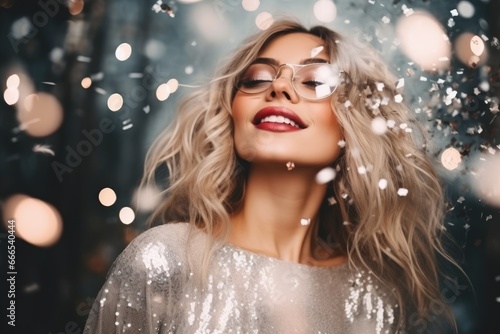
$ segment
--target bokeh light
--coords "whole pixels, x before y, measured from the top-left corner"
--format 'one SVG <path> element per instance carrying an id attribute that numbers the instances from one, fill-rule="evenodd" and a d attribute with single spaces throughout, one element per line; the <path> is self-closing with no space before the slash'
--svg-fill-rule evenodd
<path id="1" fill-rule="evenodd" d="M 166 83 L 169 89 L 170 93 L 173 93 L 177 91 L 179 84 L 178 80 L 174 79 L 171 79 Z"/>
<path id="2" fill-rule="evenodd" d="M 23 108 L 18 108 L 17 113 L 17 118 L 21 124 L 21 128 L 25 130 L 30 136 L 37 137 L 42 137 L 50 135 L 58 129 L 62 123 L 63 117 L 63 112 L 61 104 L 53 95 L 42 92 L 28 95 L 24 100 L 24 104 Z"/>
<path id="3" fill-rule="evenodd" d="M 337 9 L 333 1 L 329 0 L 318 0 L 314 5 L 314 9 L 313 9 L 315 17 L 321 22 L 328 23 L 334 21 L 336 17 L 337 13 Z"/>
<path id="4" fill-rule="evenodd" d="M 116 49 L 115 54 L 116 58 L 120 61 L 124 61 L 128 59 L 131 55 L 132 51 L 132 47 L 127 43 L 121 43 Z"/>
<path id="5" fill-rule="evenodd" d="M 18 88 L 20 83 L 20 77 L 16 74 L 12 74 L 7 78 L 6 83 L 7 88 Z"/>
<path id="6" fill-rule="evenodd" d="M 159 203 L 161 198 L 161 194 L 159 190 L 155 187 L 151 186 L 138 187 L 134 192 L 132 201 L 134 206 L 138 212 L 151 212 L 156 208 Z"/>
<path id="7" fill-rule="evenodd" d="M 454 47 L 457 58 L 464 64 L 470 67 L 474 68 L 484 64 L 488 58 L 488 50 L 484 47 L 484 43 L 480 37 L 474 34 L 468 32 L 464 33 L 457 37 L 454 43 Z"/>
<path id="8" fill-rule="evenodd" d="M 435 70 L 445 68 L 449 66 L 449 60 L 451 53 L 451 47 L 447 36 L 443 28 L 433 16 L 424 12 L 415 12 L 411 15 L 400 18 L 396 26 L 396 30 L 400 43 L 402 51 L 412 60 L 416 62 L 424 70 Z"/>
<path id="9" fill-rule="evenodd" d="M 116 194 L 112 188 L 106 187 L 101 190 L 98 195 L 99 202 L 104 206 L 108 207 L 112 205 L 116 202 L 117 198 Z"/>
<path id="10" fill-rule="evenodd" d="M 460 164 L 462 160 L 462 159 L 461 155 L 459 151 L 452 147 L 450 147 L 443 151 L 441 155 L 441 162 L 443 166 L 444 167 L 449 170 L 453 170 L 457 168 Z"/>
<path id="11" fill-rule="evenodd" d="M 194 24 L 201 36 L 203 36 L 208 42 L 219 42 L 224 41 L 227 36 L 230 29 L 227 23 L 227 20 L 224 20 L 224 12 L 220 7 L 211 5 L 207 3 L 204 3 L 193 7 L 192 11 L 190 11 L 191 20 Z"/>
<path id="12" fill-rule="evenodd" d="M 457 5 L 457 9 L 460 15 L 465 18 L 470 18 L 474 16 L 475 11 L 475 7 L 468 1 L 460 1 Z"/>
<path id="13" fill-rule="evenodd" d="M 90 77 L 86 77 L 81 80 L 81 85 L 84 89 L 88 89 L 92 84 L 92 79 Z"/>
<path id="14" fill-rule="evenodd" d="M 19 90 L 16 88 L 8 88 L 4 91 L 4 95 L 3 95 L 5 102 L 9 105 L 13 105 L 17 103 L 19 99 Z"/>
<path id="15" fill-rule="evenodd" d="M 133 210 L 129 207 L 124 207 L 120 210 L 119 214 L 119 218 L 122 223 L 126 225 L 127 225 L 131 224 L 134 220 L 135 218 L 135 214 Z"/>
<path id="16" fill-rule="evenodd" d="M 123 98 L 119 93 L 115 93 L 108 97 L 107 104 L 108 108 L 112 111 L 115 112 L 121 109 L 123 105 Z"/>
<path id="17" fill-rule="evenodd" d="M 62 220 L 58 210 L 51 205 L 39 199 L 30 197 L 23 194 L 16 194 L 9 197 L 4 203 L 3 209 L 4 213 L 4 222 L 14 218 L 15 222 L 16 235 L 27 242 L 40 247 L 47 247 L 56 243 L 59 239 L 62 233 Z"/>
<path id="18" fill-rule="evenodd" d="M 242 0 L 242 7 L 247 11 L 251 12 L 257 10 L 260 5 L 260 1 L 258 0 Z"/>
<path id="19" fill-rule="evenodd" d="M 170 88 L 167 82 L 159 86 L 156 91 L 156 96 L 159 101 L 163 101 L 167 99 L 169 97 L 170 93 Z"/>
<path id="20" fill-rule="evenodd" d="M 492 155 L 482 154 L 475 157 L 475 161 L 472 164 L 472 170 L 476 172 L 470 175 L 470 183 L 475 194 L 486 202 L 496 207 L 500 207 L 500 155 Z"/>
<path id="21" fill-rule="evenodd" d="M 261 30 L 265 30 L 269 28 L 272 24 L 274 22 L 272 14 L 271 14 L 268 12 L 260 12 L 255 19 L 255 23 L 257 27 Z"/>

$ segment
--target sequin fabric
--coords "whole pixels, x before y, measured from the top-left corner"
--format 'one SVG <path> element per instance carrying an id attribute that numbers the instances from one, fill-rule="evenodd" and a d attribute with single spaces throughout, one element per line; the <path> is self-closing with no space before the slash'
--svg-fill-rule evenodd
<path id="1" fill-rule="evenodd" d="M 352 269 L 346 264 L 334 267 L 316 267 L 284 261 L 247 251 L 228 244 L 223 245 L 215 252 L 209 269 L 207 283 L 203 288 L 198 288 L 195 279 L 196 271 L 192 270 L 187 257 L 188 248 L 186 242 L 190 225 L 183 223 L 155 227 L 141 234 L 121 254 L 110 269 L 106 282 L 99 293 L 88 317 L 84 333 L 180 333 L 184 334 L 197 333 L 350 333 L 354 334 L 371 333 L 396 333 L 396 306 L 387 290 L 382 288 L 369 273 Z M 204 243 L 199 236 L 190 243 Z"/>

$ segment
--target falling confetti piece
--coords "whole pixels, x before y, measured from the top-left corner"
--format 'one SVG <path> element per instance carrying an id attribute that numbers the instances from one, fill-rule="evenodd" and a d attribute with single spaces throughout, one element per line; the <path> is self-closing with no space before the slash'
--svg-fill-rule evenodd
<path id="1" fill-rule="evenodd" d="M 151 106 L 147 105 L 143 107 L 143 110 L 147 115 L 150 111 L 150 107 Z"/>
<path id="2" fill-rule="evenodd" d="M 89 57 L 83 56 L 79 55 L 81 56 L 77 56 L 77 61 L 83 62 L 87 62 L 87 63 L 91 62 L 91 58 Z"/>
<path id="3" fill-rule="evenodd" d="M 462 196 L 460 196 L 457 200 L 458 203 L 462 204 L 465 200 L 466 199 Z"/>
<path id="4" fill-rule="evenodd" d="M 408 189 L 404 188 L 399 188 L 397 192 L 398 195 L 402 197 L 403 197 L 407 196 L 408 192 Z"/>
<path id="5" fill-rule="evenodd" d="M 336 199 L 332 196 L 333 197 L 329 197 L 328 200 L 329 205 L 333 205 L 337 204 L 337 203 Z"/>
<path id="6" fill-rule="evenodd" d="M 300 224 L 303 226 L 307 226 L 311 224 L 310 223 L 311 219 L 309 218 L 303 218 L 300 220 Z"/>
<path id="7" fill-rule="evenodd" d="M 128 74 L 129 78 L 141 78 L 145 75 L 142 73 L 135 73 L 133 72 Z"/>
<path id="8" fill-rule="evenodd" d="M 388 185 L 388 181 L 385 179 L 380 179 L 378 183 L 378 187 L 382 190 L 386 189 L 387 185 Z"/>
<path id="9" fill-rule="evenodd" d="M 380 117 L 374 117 L 376 118 L 372 119 L 371 126 L 373 133 L 380 135 L 384 134 L 387 130 L 387 122 L 384 118 Z"/>
<path id="10" fill-rule="evenodd" d="M 294 169 L 295 168 L 295 164 L 292 162 L 288 162 L 287 161 L 286 166 L 288 170 L 289 171 Z"/>
<path id="11" fill-rule="evenodd" d="M 127 130 L 133 127 L 133 124 L 131 123 L 122 127 L 123 130 Z"/>
<path id="12" fill-rule="evenodd" d="M 42 82 L 42 84 L 50 85 L 54 86 L 57 85 L 53 82 L 49 82 L 45 81 L 47 82 Z"/>
<path id="13" fill-rule="evenodd" d="M 324 46 L 321 45 L 321 46 L 316 47 L 311 50 L 311 58 L 313 58 L 317 56 L 322 50 L 323 52 Z"/>
<path id="14" fill-rule="evenodd" d="M 334 169 L 330 167 L 326 167 L 319 171 L 316 175 L 316 182 L 319 184 L 324 184 L 331 181 L 335 178 L 336 174 L 335 170 Z"/>
<path id="15" fill-rule="evenodd" d="M 50 155 L 55 156 L 55 152 L 51 149 L 49 145 L 45 145 L 37 144 L 35 145 L 34 145 L 32 150 L 36 153 L 41 153 Z"/>
<path id="16" fill-rule="evenodd" d="M 394 96 L 394 98 L 395 102 L 399 103 L 403 101 L 403 98 L 401 94 L 398 94 Z"/>
<path id="17" fill-rule="evenodd" d="M 397 89 L 403 87 L 405 84 L 404 78 L 401 78 L 397 81 L 396 86 Z"/>
<path id="18" fill-rule="evenodd" d="M 102 95 L 106 95 L 107 94 L 106 90 L 103 89 L 99 87 L 96 87 L 94 88 L 96 92 Z"/>
<path id="19" fill-rule="evenodd" d="M 343 140 L 339 140 L 338 145 L 340 148 L 344 148 L 346 146 L 346 142 Z"/>

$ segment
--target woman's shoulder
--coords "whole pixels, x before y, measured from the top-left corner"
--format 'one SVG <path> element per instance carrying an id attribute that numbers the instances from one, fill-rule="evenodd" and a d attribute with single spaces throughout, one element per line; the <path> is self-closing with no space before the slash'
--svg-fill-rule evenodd
<path id="1" fill-rule="evenodd" d="M 189 233 L 190 225 L 187 223 L 169 223 L 153 227 L 143 232 L 136 237 L 130 244 L 136 246 L 142 246 L 150 244 L 164 244 L 170 246 L 168 247 L 177 248 L 185 244 Z"/>
<path id="2" fill-rule="evenodd" d="M 175 223 L 157 226 L 149 229 L 137 236 L 125 249 L 116 260 L 109 272 L 120 276 L 126 275 L 135 276 L 143 276 L 146 272 L 149 277 L 171 277 L 182 270 L 181 264 L 185 262 L 186 244 L 190 226 L 186 223 Z"/>

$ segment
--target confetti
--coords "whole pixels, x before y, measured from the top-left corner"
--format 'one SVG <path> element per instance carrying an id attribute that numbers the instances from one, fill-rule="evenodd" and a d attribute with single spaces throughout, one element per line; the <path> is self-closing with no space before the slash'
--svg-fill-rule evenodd
<path id="1" fill-rule="evenodd" d="M 290 161 L 286 163 L 287 170 L 289 171 L 294 169 L 295 168 L 295 164 L 292 162 Z"/>
<path id="2" fill-rule="evenodd" d="M 34 144 L 32 151 L 36 153 L 41 153 L 50 155 L 55 156 L 55 152 L 51 149 L 49 145 L 45 145 L 37 144 L 35 146 Z"/>
<path id="3" fill-rule="evenodd" d="M 328 198 L 328 202 L 330 206 L 337 204 L 337 203 L 336 199 L 332 196 Z"/>
<path id="4" fill-rule="evenodd" d="M 383 179 L 380 179 L 378 183 L 378 187 L 382 190 L 386 189 L 387 185 L 388 185 L 388 181 L 387 180 L 382 178 Z"/>
<path id="5" fill-rule="evenodd" d="M 331 181 L 335 178 L 336 174 L 335 170 L 334 169 L 330 167 L 326 167 L 319 171 L 316 175 L 316 182 L 319 184 L 324 184 Z"/>
<path id="6" fill-rule="evenodd" d="M 338 145 L 340 148 L 344 148 L 346 146 L 346 142 L 343 140 L 339 140 Z"/>
<path id="7" fill-rule="evenodd" d="M 403 188 L 399 188 L 397 192 L 398 195 L 402 197 L 408 196 L 407 195 L 409 191 L 407 190 L 409 189 Z"/>
<path id="8" fill-rule="evenodd" d="M 302 226 L 306 226 L 310 225 L 310 223 L 311 219 L 309 218 L 301 218 L 300 223 Z"/>
<path id="9" fill-rule="evenodd" d="M 54 86 L 57 85 L 53 82 L 52 82 L 44 81 L 46 82 L 42 82 L 42 84 L 50 85 Z"/>
<path id="10" fill-rule="evenodd" d="M 151 106 L 147 105 L 143 107 L 143 110 L 147 115 L 150 111 L 150 107 Z"/>
<path id="11" fill-rule="evenodd" d="M 380 117 L 374 117 L 376 118 L 372 119 L 371 126 L 372 132 L 378 135 L 380 135 L 384 134 L 387 130 L 387 122 L 384 118 Z"/>
<path id="12" fill-rule="evenodd" d="M 77 56 L 77 61 L 90 63 L 91 62 L 91 58 L 89 57 L 83 56 L 79 55 L 81 56 Z"/>
<path id="13" fill-rule="evenodd" d="M 394 96 L 394 98 L 395 102 L 399 103 L 403 101 L 403 98 L 401 94 L 398 94 Z"/>
<path id="14" fill-rule="evenodd" d="M 311 50 L 311 58 L 313 58 L 323 51 L 324 47 L 325 46 L 319 45 L 321 46 L 316 47 Z"/>
<path id="15" fill-rule="evenodd" d="M 131 123 L 122 127 L 123 130 L 127 130 L 133 127 L 133 124 Z"/>
<path id="16" fill-rule="evenodd" d="M 400 78 L 397 82 L 396 85 L 396 89 L 398 89 L 404 86 L 405 84 L 404 78 Z"/>

